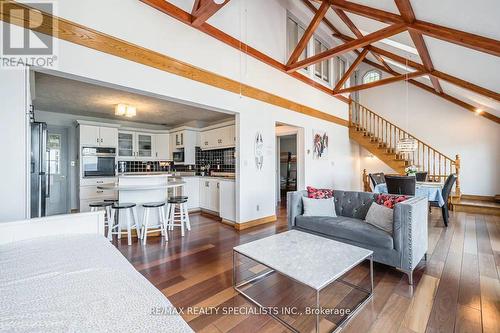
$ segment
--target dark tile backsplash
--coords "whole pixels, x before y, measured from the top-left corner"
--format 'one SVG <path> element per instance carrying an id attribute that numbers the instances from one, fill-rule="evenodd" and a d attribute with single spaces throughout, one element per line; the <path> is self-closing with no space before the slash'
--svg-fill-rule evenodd
<path id="1" fill-rule="evenodd" d="M 199 148 L 196 148 L 195 157 L 196 164 L 191 166 L 185 165 L 176 165 L 172 162 L 150 161 L 130 161 L 118 162 L 118 172 L 135 172 L 184 171 L 196 171 L 199 175 L 204 167 L 206 172 L 210 171 L 223 172 L 235 172 L 235 156 L 234 158 L 235 149 L 233 148 L 203 151 Z M 209 166 L 208 171 L 206 168 Z"/>

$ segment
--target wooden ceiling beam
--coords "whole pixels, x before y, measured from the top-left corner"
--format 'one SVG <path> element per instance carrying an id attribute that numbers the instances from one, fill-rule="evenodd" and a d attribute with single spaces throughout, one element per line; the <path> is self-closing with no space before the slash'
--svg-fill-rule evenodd
<path id="1" fill-rule="evenodd" d="M 419 32 L 411 30 L 409 32 L 412 40 L 416 48 L 425 68 L 428 73 L 434 70 L 434 67 L 431 58 L 424 40 L 422 36 Z M 416 18 L 409 0 L 395 0 L 396 5 L 402 17 L 406 23 L 410 24 L 415 22 Z M 433 76 L 429 76 L 430 79 L 434 88 L 438 93 L 442 93 L 443 91 L 438 79 Z"/>
<path id="2" fill-rule="evenodd" d="M 342 10 L 334 8 L 334 10 L 337 15 L 357 38 L 360 38 L 364 36 L 361 32 L 347 15 Z M 389 69 L 391 69 L 390 67 L 380 55 L 375 52 L 372 52 L 372 55 L 385 67 Z"/>
<path id="3" fill-rule="evenodd" d="M 327 11 L 330 7 L 329 0 L 323 0 L 320 7 L 316 12 L 311 22 L 305 31 L 302 37 L 295 48 L 290 57 L 286 65 L 289 66 L 296 62 L 306 47 L 308 43 L 311 38 L 324 17 Z"/>
<path id="4" fill-rule="evenodd" d="M 341 54 L 358 49 L 375 42 L 399 33 L 406 30 L 405 24 L 395 24 L 372 33 L 360 38 L 356 39 L 320 53 L 303 60 L 295 63 L 287 68 L 287 72 L 292 72 L 297 70 Z"/>
<path id="5" fill-rule="evenodd" d="M 500 41 L 462 31 L 441 26 L 418 20 L 412 24 L 407 26 L 410 31 L 415 30 L 425 35 L 455 44 L 499 57 L 500 57 Z"/>
<path id="6" fill-rule="evenodd" d="M 351 87 L 334 91 L 334 95 L 338 95 L 346 93 L 350 93 L 356 91 L 368 89 L 400 81 L 407 80 L 427 74 L 422 71 L 417 71 L 412 73 L 402 74 L 384 79 L 379 80 L 372 82 Z"/>
<path id="7" fill-rule="evenodd" d="M 413 23 L 408 25 L 408 30 L 413 30 L 425 35 L 476 50 L 497 56 L 500 56 L 500 41 L 454 29 L 431 23 L 419 20 L 417 20 Z M 400 15 L 373 8 L 363 5 L 342 0 L 331 0 L 332 7 L 355 14 L 390 24 L 406 23 Z"/>
<path id="8" fill-rule="evenodd" d="M 449 95 L 445 93 L 438 93 L 431 87 L 421 82 L 411 79 L 408 82 L 426 91 L 444 99 L 469 111 L 476 113 L 477 107 L 474 106 L 454 97 Z M 364 62 L 370 65 L 375 68 L 379 69 L 388 73 L 392 75 L 401 75 L 394 71 L 389 71 L 379 64 L 365 58 Z M 479 115 L 500 124 L 500 118 L 496 116 L 485 111 L 483 111 L 477 115 Z M 440 79 L 446 80 L 442 78 Z"/>
<path id="9" fill-rule="evenodd" d="M 359 64 L 363 61 L 366 56 L 368 52 L 368 49 L 364 48 L 362 51 L 346 72 L 333 89 L 334 93 L 340 89 L 345 83 L 353 73 Z"/>
<path id="10" fill-rule="evenodd" d="M 220 4 L 215 3 L 213 0 L 196 0 L 193 6 L 193 10 L 191 14 L 192 16 L 192 20 L 191 24 L 196 27 L 197 27 L 204 23 L 225 5 L 231 0 L 226 0 Z"/>

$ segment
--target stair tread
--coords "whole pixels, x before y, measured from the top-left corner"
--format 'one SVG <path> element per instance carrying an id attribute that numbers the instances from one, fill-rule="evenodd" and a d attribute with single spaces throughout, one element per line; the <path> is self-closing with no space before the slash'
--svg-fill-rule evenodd
<path id="1" fill-rule="evenodd" d="M 464 199 L 462 198 L 453 204 L 458 205 L 470 206 L 481 207 L 485 207 L 499 209 L 500 211 L 500 203 L 489 201 L 482 200 Z"/>

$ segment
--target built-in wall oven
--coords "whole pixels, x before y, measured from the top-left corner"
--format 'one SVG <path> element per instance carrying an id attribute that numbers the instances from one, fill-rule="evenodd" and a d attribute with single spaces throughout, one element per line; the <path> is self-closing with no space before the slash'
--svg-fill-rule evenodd
<path id="1" fill-rule="evenodd" d="M 84 178 L 93 177 L 115 177 L 116 173 L 116 148 L 94 147 L 82 147 L 82 175 Z"/>

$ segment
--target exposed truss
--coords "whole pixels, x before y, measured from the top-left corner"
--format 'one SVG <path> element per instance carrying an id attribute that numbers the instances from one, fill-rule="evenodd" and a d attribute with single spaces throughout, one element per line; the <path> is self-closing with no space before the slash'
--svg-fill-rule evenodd
<path id="1" fill-rule="evenodd" d="M 191 16 L 192 14 L 192 20 L 191 24 L 194 26 L 199 26 L 204 23 L 213 15 L 231 0 L 226 0 L 220 4 L 215 3 L 213 0 L 195 0 L 192 11 Z"/>
<path id="2" fill-rule="evenodd" d="M 164 0 L 140 0 L 169 15 L 206 33 L 272 66 L 288 73 L 298 79 L 326 92 L 325 87 L 299 74 L 296 70 L 347 52 L 354 52 L 359 56 L 330 93 L 342 99 L 341 94 L 402 80 L 407 80 L 418 87 L 443 98 L 468 110 L 474 112 L 477 108 L 443 92 L 439 80 L 443 80 L 460 87 L 500 102 L 500 94 L 435 69 L 422 36 L 426 35 L 500 57 L 500 41 L 423 21 L 416 19 L 410 4 L 409 0 L 394 0 L 401 14 L 397 14 L 343 0 L 300 0 L 315 14 L 310 24 L 286 64 L 277 61 L 206 23 L 208 19 L 230 0 L 218 5 L 211 0 L 196 0 L 191 14 L 186 12 Z M 404 31 L 408 31 L 422 60 L 421 64 L 370 44 Z M 324 23 L 333 33 L 333 37 L 343 41 L 343 44 L 303 60 L 298 60 L 320 23 Z M 364 85 L 345 89 L 341 89 L 352 73 L 362 61 L 394 76 L 374 85 Z M 364 36 L 350 19 L 345 12 L 356 14 L 388 24 L 388 27 Z M 341 33 L 325 16 L 330 7 L 357 38 L 353 38 Z M 413 68 L 416 72 L 406 73 L 399 73 L 389 66 L 385 58 Z M 432 83 L 432 87 L 411 78 L 424 75 L 428 76 Z M 498 123 L 500 118 L 483 111 L 481 115 Z M 379 63 L 374 62 L 366 58 L 369 51 Z M 321 3 L 318 10 L 310 1 Z"/>

